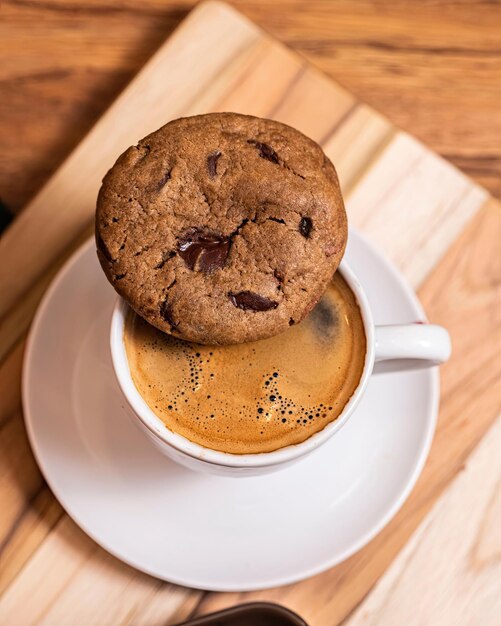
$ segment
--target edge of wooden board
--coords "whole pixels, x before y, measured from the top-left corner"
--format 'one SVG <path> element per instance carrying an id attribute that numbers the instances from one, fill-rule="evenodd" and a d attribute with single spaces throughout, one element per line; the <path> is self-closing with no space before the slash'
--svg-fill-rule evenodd
<path id="1" fill-rule="evenodd" d="M 184 114 L 180 104 L 169 110 L 169 103 L 157 108 L 155 115 L 139 116 L 133 109 L 142 93 L 148 93 L 150 98 L 165 100 L 165 83 L 160 87 L 152 83 L 157 68 L 171 55 L 178 55 L 188 59 L 199 46 L 209 46 L 212 51 L 211 66 L 214 71 L 207 73 L 205 68 L 192 67 L 191 82 L 194 73 L 199 75 L 201 92 L 218 74 L 223 62 L 227 62 L 228 51 L 237 56 L 260 36 L 259 28 L 223 2 L 207 0 L 193 9 L 130 82 L 0 238 L 0 319 L 78 235 L 93 214 L 97 192 L 96 186 L 119 154 L 141 137 L 153 131 L 169 119 Z M 168 83 L 176 86 L 177 104 L 182 98 L 184 68 L 181 64 L 172 65 Z M 223 32 L 208 32 L 203 27 L 205 14 L 218 12 Z M 80 164 L 83 158 L 90 167 L 85 173 L 86 181 L 81 180 Z M 60 203 L 56 217 L 52 201 L 55 193 Z M 226 46 L 222 49 L 215 44 L 224 33 Z M 187 47 L 184 35 L 187 30 L 192 30 L 192 36 Z M 132 133 L 128 127 L 129 115 L 135 118 Z M 231 28 L 225 27 L 226 21 L 221 18 L 231 16 Z M 96 149 L 100 159 L 91 159 Z M 74 186 L 68 186 L 67 180 L 77 181 Z M 109 133 L 110 125 L 115 130 L 114 135 Z M 159 117 L 158 110 L 166 111 Z"/>
<path id="2" fill-rule="evenodd" d="M 0 320 L 9 311 L 37 279 L 52 265 L 92 218 L 97 190 L 103 175 L 122 151 L 142 136 L 153 130 L 169 119 L 188 113 L 186 98 L 191 99 L 192 93 L 183 92 L 185 67 L 179 62 L 172 66 L 168 77 L 169 87 L 176 89 L 176 105 L 165 103 L 165 83 L 161 88 L 154 85 L 156 69 L 172 55 L 189 61 L 192 54 L 202 46 L 211 50 L 211 72 L 195 65 L 190 66 L 190 84 L 193 84 L 193 72 L 200 78 L 200 95 L 206 86 L 220 79 L 219 74 L 224 65 L 246 55 L 256 42 L 264 37 L 299 62 L 306 64 L 298 54 L 273 38 L 232 7 L 216 0 L 206 0 L 193 9 L 108 109 L 9 228 L 0 240 Z M 148 109 L 152 114 L 134 120 L 131 131 L 127 124 L 140 93 L 147 94 L 149 101 L 158 105 Z M 348 103 L 355 100 L 349 93 L 308 63 L 308 71 L 330 84 Z M 216 17 L 219 28 L 209 32 L 203 26 L 205 17 L 210 14 Z M 214 45 L 223 37 L 225 41 L 224 49 Z M 54 196 L 58 202 L 58 214 L 54 217 Z M 188 30 L 192 34 L 188 46 L 184 35 Z M 91 159 L 97 150 L 100 159 Z M 472 188 L 480 189 L 472 182 L 467 179 Z M 86 164 L 86 171 L 81 171 L 82 162 Z M 69 187 L 68 180 L 77 182 Z M 163 101 L 162 106 L 158 106 L 159 99 Z M 110 135 L 110 125 L 115 132 Z M 441 158 L 430 151 L 437 160 Z"/>

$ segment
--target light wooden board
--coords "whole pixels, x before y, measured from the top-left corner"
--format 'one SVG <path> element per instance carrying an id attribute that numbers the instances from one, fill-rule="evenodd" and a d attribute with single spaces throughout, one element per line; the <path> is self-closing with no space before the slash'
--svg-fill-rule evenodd
<path id="1" fill-rule="evenodd" d="M 346 626 L 420 626 L 426 624 L 439 624 L 443 626 L 456 626 L 460 624 L 499 626 L 501 619 L 501 418 L 499 418 L 468 461 L 465 468 L 431 512 L 369 596 L 346 623 Z"/>
<path id="2" fill-rule="evenodd" d="M 501 3 L 486 0 L 413 2 L 402 0 L 231 0 L 232 4 L 279 39 L 292 45 L 331 77 L 423 140 L 501 198 L 501 28 Z M 198 0 L 52 0 L 36 1 L 5 0 L 0 7 L 0 83 L 3 91 L 0 101 L 0 187 L 3 201 L 17 213 L 23 208 L 115 98 Z"/>
<path id="3" fill-rule="evenodd" d="M 0 561 L 0 620 L 22 614 L 24 624 L 71 624 L 77 619 L 96 624 L 161 624 L 244 599 L 265 598 L 285 602 L 316 624 L 336 624 L 350 614 L 384 572 L 492 423 L 501 402 L 496 384 L 501 375 L 500 339 L 501 227 L 500 205 L 462 174 L 331 81 L 224 4 L 211 2 L 200 5 L 165 43 L 0 240 L 0 453 Z M 350 222 L 365 232 L 402 270 L 420 294 L 431 320 L 444 324 L 452 331 L 454 358 L 444 367 L 441 417 L 431 456 L 418 486 L 398 516 L 367 548 L 331 571 L 291 587 L 252 594 L 205 594 L 177 588 L 133 571 L 99 549 L 63 513 L 41 478 L 30 452 L 22 422 L 19 393 L 20 362 L 25 333 L 34 310 L 50 279 L 77 243 L 90 232 L 96 195 L 103 174 L 123 149 L 168 120 L 183 115 L 224 109 L 272 117 L 295 126 L 321 143 L 337 167 L 346 200 Z"/>

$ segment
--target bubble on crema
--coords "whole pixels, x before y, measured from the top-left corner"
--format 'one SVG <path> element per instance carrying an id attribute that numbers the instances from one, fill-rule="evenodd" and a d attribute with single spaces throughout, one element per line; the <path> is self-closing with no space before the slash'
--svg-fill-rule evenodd
<path id="1" fill-rule="evenodd" d="M 170 429 L 206 447 L 236 453 L 267 451 L 300 442 L 322 429 L 338 416 L 359 381 L 364 363 L 365 339 L 360 311 L 340 302 L 340 291 L 326 294 L 310 316 L 281 335 L 254 343 L 231 346 L 213 347 L 187 343 L 158 331 L 136 316 L 126 323 L 126 348 L 134 383 L 147 403 Z"/>

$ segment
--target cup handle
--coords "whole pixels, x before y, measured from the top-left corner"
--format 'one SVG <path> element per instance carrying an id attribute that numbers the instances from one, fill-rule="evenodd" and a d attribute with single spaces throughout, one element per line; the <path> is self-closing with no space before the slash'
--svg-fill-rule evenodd
<path id="1" fill-rule="evenodd" d="M 451 343 L 449 334 L 446 329 L 441 326 L 423 323 L 413 323 L 415 324 L 377 326 L 375 330 L 375 372 L 391 372 L 426 368 L 442 364 L 449 359 L 451 352 Z"/>

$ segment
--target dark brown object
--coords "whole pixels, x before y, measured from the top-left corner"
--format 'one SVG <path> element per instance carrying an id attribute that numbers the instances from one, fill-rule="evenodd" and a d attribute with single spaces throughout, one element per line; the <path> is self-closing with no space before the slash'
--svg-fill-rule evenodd
<path id="1" fill-rule="evenodd" d="M 174 321 L 172 315 L 172 311 L 169 303 L 167 299 L 160 304 L 160 316 L 169 324 L 172 329 L 175 329 L 177 325 Z"/>
<path id="2" fill-rule="evenodd" d="M 313 225 L 311 218 L 307 217 L 304 217 L 300 220 L 299 229 L 302 235 L 306 238 L 308 238 L 311 232 Z"/>
<path id="3" fill-rule="evenodd" d="M 97 232 L 96 237 L 96 243 L 97 249 L 102 256 L 107 261 L 111 264 L 115 262 L 111 255 L 106 245 L 101 236 Z"/>
<path id="4" fill-rule="evenodd" d="M 13 218 L 13 214 L 10 209 L 6 206 L 4 202 L 0 198 L 0 235 L 4 229 L 9 225 Z"/>
<path id="5" fill-rule="evenodd" d="M 346 215 L 334 167 L 318 145 L 297 130 L 276 121 L 232 113 L 215 113 L 174 120 L 125 151 L 106 175 L 99 193 L 96 214 L 96 250 L 103 269 L 114 288 L 144 319 L 161 330 L 193 342 L 208 344 L 233 344 L 270 337 L 288 329 L 291 317 L 299 323 L 319 300 L 343 256 L 347 238 Z"/>
<path id="6" fill-rule="evenodd" d="M 220 268 L 224 267 L 230 248 L 230 241 L 229 237 L 215 233 L 196 229 L 192 229 L 180 239 L 178 247 L 179 254 L 191 270 L 197 270 L 208 273 Z"/>
<path id="7" fill-rule="evenodd" d="M 268 144 L 259 142 L 254 140 L 248 140 L 248 143 L 255 146 L 258 149 L 260 157 L 268 160 L 276 164 L 279 164 L 279 159 L 276 153 Z"/>
<path id="8" fill-rule="evenodd" d="M 217 174 L 217 162 L 221 155 L 222 154 L 218 151 L 214 151 L 214 152 L 210 154 L 207 158 L 207 166 L 210 178 L 214 178 Z"/>
<path id="9" fill-rule="evenodd" d="M 194 618 L 177 626 L 308 626 L 306 622 L 298 615 L 292 611 L 277 604 L 264 602 L 257 602 L 244 604 L 206 615 Z"/>
<path id="10" fill-rule="evenodd" d="M 236 307 L 246 311 L 248 310 L 257 311 L 267 311 L 271 309 L 275 309 L 278 305 L 278 302 L 272 300 L 258 294 L 249 291 L 245 291 L 234 294 L 230 292 L 229 296 L 232 302 Z"/>
<path id="11" fill-rule="evenodd" d="M 171 178 L 171 170 L 167 170 L 163 176 L 160 180 L 157 185 L 157 190 L 161 190 L 167 183 Z"/>

